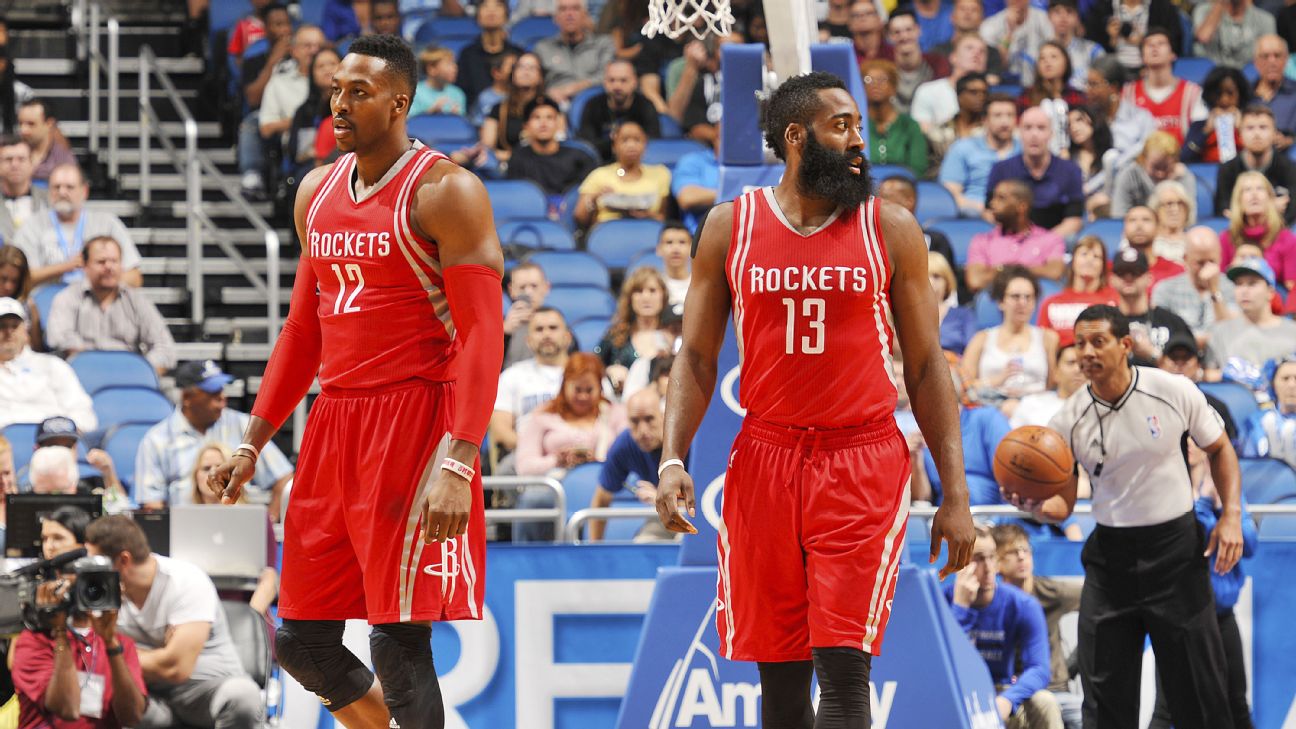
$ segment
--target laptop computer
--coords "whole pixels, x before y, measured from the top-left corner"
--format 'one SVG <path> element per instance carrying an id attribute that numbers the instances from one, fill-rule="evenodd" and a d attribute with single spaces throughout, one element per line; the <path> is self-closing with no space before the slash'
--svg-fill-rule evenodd
<path id="1" fill-rule="evenodd" d="M 170 557 L 197 565 L 213 578 L 220 577 L 256 579 L 267 565 L 267 546 L 268 524 L 266 507 L 262 505 L 240 504 L 236 505 L 173 505 L 170 510 Z"/>

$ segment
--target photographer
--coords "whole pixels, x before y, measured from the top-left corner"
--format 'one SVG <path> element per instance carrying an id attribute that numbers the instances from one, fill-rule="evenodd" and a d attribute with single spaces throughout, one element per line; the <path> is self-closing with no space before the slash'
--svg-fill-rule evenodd
<path id="1" fill-rule="evenodd" d="M 21 729 L 66 727 L 115 729 L 124 726 L 136 726 L 141 720 L 146 704 L 143 679 L 134 641 L 117 633 L 117 611 L 88 615 L 69 610 L 65 600 L 74 583 L 75 576 L 61 576 L 56 580 L 44 582 L 37 590 L 36 604 L 39 608 L 65 607 L 49 614 L 49 633 L 26 630 L 18 636 L 13 652 L 13 679 L 19 699 Z M 89 516 L 77 507 L 61 507 L 43 521 L 41 535 L 43 558 L 49 559 L 82 547 Z"/>

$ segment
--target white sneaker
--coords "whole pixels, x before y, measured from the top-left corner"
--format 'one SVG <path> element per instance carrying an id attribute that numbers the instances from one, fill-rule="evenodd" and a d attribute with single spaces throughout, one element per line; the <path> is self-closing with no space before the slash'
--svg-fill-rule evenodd
<path id="1" fill-rule="evenodd" d="M 254 171 L 244 172 L 241 178 L 241 186 L 244 191 L 260 191 L 265 187 L 260 174 Z"/>

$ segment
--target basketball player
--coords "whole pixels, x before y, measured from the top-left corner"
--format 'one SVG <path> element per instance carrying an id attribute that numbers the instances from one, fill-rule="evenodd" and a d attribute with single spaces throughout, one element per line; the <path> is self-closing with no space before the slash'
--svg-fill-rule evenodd
<path id="1" fill-rule="evenodd" d="M 258 453 L 301 400 L 318 372 L 322 388 L 307 425 L 285 524 L 284 558 L 276 648 L 279 662 L 349 728 L 441 729 L 445 717 L 430 647 L 430 620 L 480 619 L 483 599 L 484 511 L 477 459 L 494 401 L 502 356 L 501 253 L 485 189 L 472 174 L 406 136 L 407 113 L 417 82 L 412 50 L 397 37 L 372 35 L 356 39 L 333 77 L 331 104 L 334 132 L 342 157 L 307 174 L 296 198 L 295 221 L 303 247 L 288 318 L 268 364 L 243 445 L 210 477 L 209 486 L 231 502 L 253 474 Z M 342 645 L 343 620 L 365 618 L 372 624 L 372 660 L 378 679 Z"/>
<path id="2" fill-rule="evenodd" d="M 788 79 L 768 99 L 763 132 L 767 142 L 787 167 L 777 187 L 757 189 L 712 209 L 700 233 L 684 315 L 684 341 L 672 371 L 657 511 L 669 530 L 694 531 L 680 507 L 695 514 L 694 484 L 681 463 L 706 409 L 716 381 L 717 359 L 731 311 L 741 352 L 740 401 L 748 413 L 730 455 L 719 535 L 718 627 L 722 654 L 732 660 L 758 661 L 762 687 L 762 725 L 768 729 L 853 729 L 868 727 L 870 655 L 879 653 L 891 606 L 908 512 L 909 449 L 893 418 L 897 395 L 890 366 L 896 334 L 905 356 L 904 375 L 917 420 L 932 449 L 946 491 L 932 526 L 931 561 L 936 560 L 942 538 L 950 548 L 941 578 L 967 565 L 974 539 L 961 451 L 957 403 L 946 361 L 938 344 L 937 306 L 928 281 L 926 245 L 921 230 L 908 210 L 872 196 L 857 105 L 838 77 L 817 71 Z M 817 673 L 822 693 L 817 720 L 811 705 L 811 673 Z"/>

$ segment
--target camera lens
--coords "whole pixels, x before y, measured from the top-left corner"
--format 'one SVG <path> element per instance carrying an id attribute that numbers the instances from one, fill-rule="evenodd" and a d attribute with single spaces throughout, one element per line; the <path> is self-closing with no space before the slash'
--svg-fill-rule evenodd
<path id="1" fill-rule="evenodd" d="M 84 598 L 88 601 L 97 603 L 107 595 L 103 585 L 92 583 L 87 585 L 84 591 Z"/>

